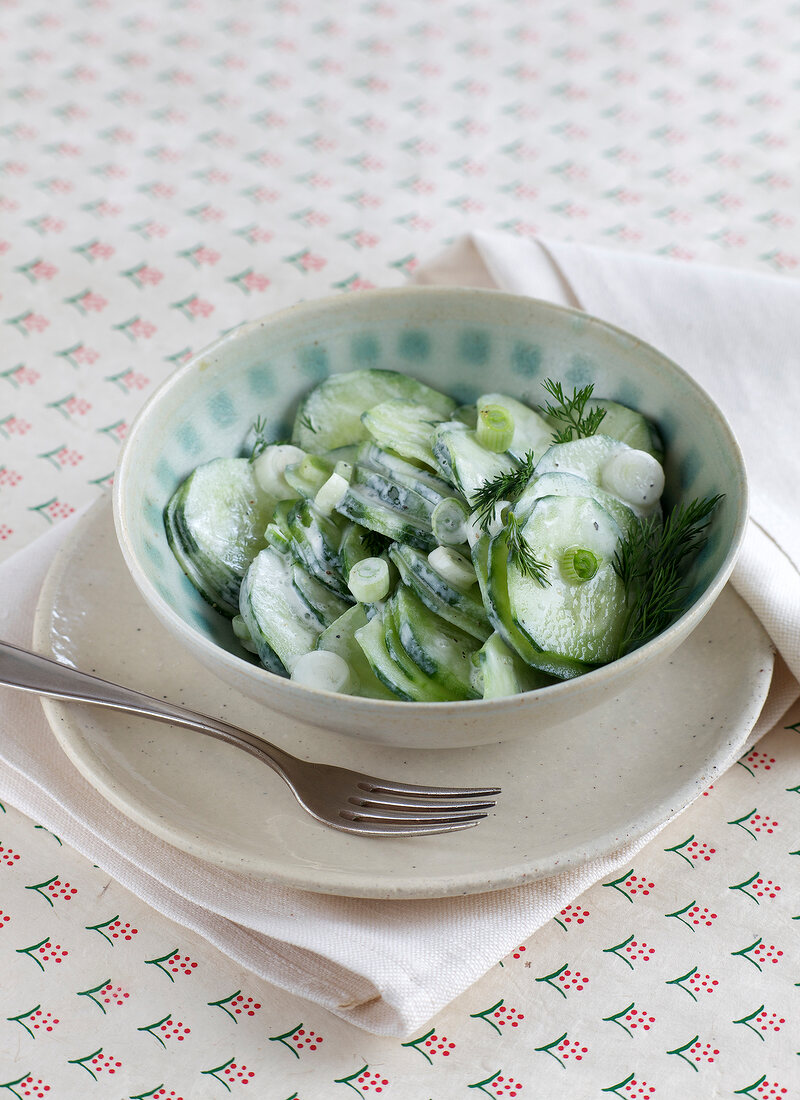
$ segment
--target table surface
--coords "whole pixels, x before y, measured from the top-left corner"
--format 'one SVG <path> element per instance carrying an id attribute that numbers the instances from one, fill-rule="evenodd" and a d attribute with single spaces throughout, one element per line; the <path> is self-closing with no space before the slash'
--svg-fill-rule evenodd
<path id="1" fill-rule="evenodd" d="M 797 5 L 786 0 L 748 9 L 726 2 L 459 3 L 385 0 L 323 5 L 306 0 L 218 6 L 200 0 L 145 6 L 141 17 L 117 0 L 66 0 L 61 6 L 2 0 L 0 30 L 6 88 L 0 127 L 0 311 L 4 336 L 0 375 L 0 558 L 20 549 L 109 486 L 125 431 L 141 403 L 174 366 L 227 328 L 306 297 L 402 283 L 418 264 L 468 228 L 550 236 L 793 277 L 800 262 L 796 144 Z M 0 807 L 0 1096 L 206 1099 L 231 1094 L 279 1100 L 367 1095 L 434 1100 L 482 1094 L 497 1097 L 797 1097 L 800 769 L 799 712 L 790 716 L 612 881 L 597 885 L 493 969 L 408 1042 L 373 1036 L 251 977 L 196 935 L 162 917 L 12 806 Z"/>

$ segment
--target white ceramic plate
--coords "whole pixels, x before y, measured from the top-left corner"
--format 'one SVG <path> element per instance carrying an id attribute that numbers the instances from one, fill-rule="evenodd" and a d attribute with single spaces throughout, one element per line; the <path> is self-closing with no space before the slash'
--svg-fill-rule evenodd
<path id="1" fill-rule="evenodd" d="M 125 567 L 115 539 L 110 502 L 102 499 L 92 508 L 55 559 L 40 598 L 35 627 L 35 648 L 85 670 L 255 730 L 296 754 L 417 782 L 500 785 L 503 789 L 495 814 L 470 831 L 416 839 L 370 840 L 324 828 L 301 810 L 278 777 L 237 749 L 184 730 L 91 706 L 45 701 L 45 711 L 58 740 L 74 764 L 103 796 L 151 833 L 210 863 L 309 891 L 376 898 L 439 897 L 480 892 L 521 884 L 610 852 L 680 810 L 735 759 L 762 707 L 771 680 L 774 657 L 770 641 L 746 605 L 728 587 L 686 643 L 631 690 L 584 716 L 520 740 L 468 749 L 404 751 L 372 745 L 302 724 L 267 710 L 236 694 L 177 646 L 144 604 Z"/>

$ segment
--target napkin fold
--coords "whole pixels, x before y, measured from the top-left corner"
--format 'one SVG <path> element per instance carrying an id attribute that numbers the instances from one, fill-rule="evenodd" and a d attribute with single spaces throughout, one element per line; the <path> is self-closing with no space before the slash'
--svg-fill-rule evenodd
<path id="1" fill-rule="evenodd" d="M 527 886 L 469 897 L 416 901 L 377 901 L 316 895 L 269 884 L 250 876 L 220 870 L 175 849 L 119 815 L 65 760 L 35 698 L 0 688 L 0 797 L 60 836 L 154 908 L 206 938 L 231 959 L 280 988 L 315 1001 L 347 1021 L 375 1033 L 407 1037 L 592 884 L 624 867 L 658 830 L 604 858 Z M 753 516 L 734 583 L 767 628 L 780 653 L 770 694 L 749 744 L 771 728 L 799 694 L 800 657 L 799 488 L 775 475 L 792 458 L 791 411 L 800 395 L 800 379 L 792 378 L 792 347 L 800 344 L 800 287 L 781 280 L 545 241 L 538 243 L 480 234 L 463 239 L 417 274 L 417 281 L 493 286 L 585 308 L 649 340 L 683 364 L 715 397 L 738 433 L 752 474 Z M 0 566 L 0 637 L 29 647 L 34 609 L 43 578 L 61 543 L 81 517 L 73 517 Z"/>

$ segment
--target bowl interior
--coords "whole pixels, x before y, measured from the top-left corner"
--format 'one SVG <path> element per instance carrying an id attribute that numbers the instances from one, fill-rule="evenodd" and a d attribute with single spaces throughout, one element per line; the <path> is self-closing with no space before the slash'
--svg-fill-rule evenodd
<path id="1" fill-rule="evenodd" d="M 198 465 L 213 458 L 246 454 L 253 441 L 248 429 L 259 414 L 267 423 L 267 439 L 288 439 L 299 399 L 329 374 L 364 368 L 399 369 L 469 404 L 486 391 L 505 392 L 535 406 L 543 401 L 542 381 L 550 376 L 570 387 L 594 383 L 594 394 L 635 407 L 658 422 L 666 447 L 666 505 L 718 493 L 726 495 L 716 513 L 710 539 L 691 569 L 689 605 L 697 601 L 727 564 L 744 527 L 746 492 L 741 456 L 725 422 L 707 395 L 666 357 L 624 332 L 579 312 L 497 292 L 446 288 L 408 288 L 371 292 L 304 304 L 232 332 L 185 364 L 153 395 L 134 425 L 124 449 L 115 492 L 117 519 L 135 579 L 146 596 L 179 617 L 189 629 L 252 664 L 253 658 L 236 643 L 228 621 L 211 608 L 186 579 L 168 547 L 162 519 L 163 508 L 181 481 Z"/>

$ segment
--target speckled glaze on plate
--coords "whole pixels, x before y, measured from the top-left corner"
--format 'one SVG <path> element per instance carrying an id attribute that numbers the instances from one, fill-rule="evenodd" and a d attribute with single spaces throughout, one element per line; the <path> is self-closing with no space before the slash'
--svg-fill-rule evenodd
<path id="1" fill-rule="evenodd" d="M 321 826 L 300 809 L 279 778 L 236 749 L 184 730 L 90 706 L 43 701 L 56 738 L 77 768 L 105 798 L 150 832 L 209 863 L 308 891 L 386 899 L 440 897 L 481 892 L 522 884 L 613 851 L 684 807 L 738 755 L 762 707 L 773 672 L 772 643 L 747 606 L 728 586 L 705 618 L 679 649 L 617 697 L 587 715 L 506 743 L 464 749 L 408 751 L 364 743 L 289 719 L 235 692 L 179 647 L 144 603 L 125 566 L 115 538 L 110 501 L 102 498 L 79 524 L 54 561 L 40 597 L 35 624 L 34 647 L 75 666 L 260 732 L 296 754 L 413 781 L 463 784 L 496 783 L 504 788 L 495 813 L 473 830 L 441 836 L 379 841 L 354 837 Z"/>

